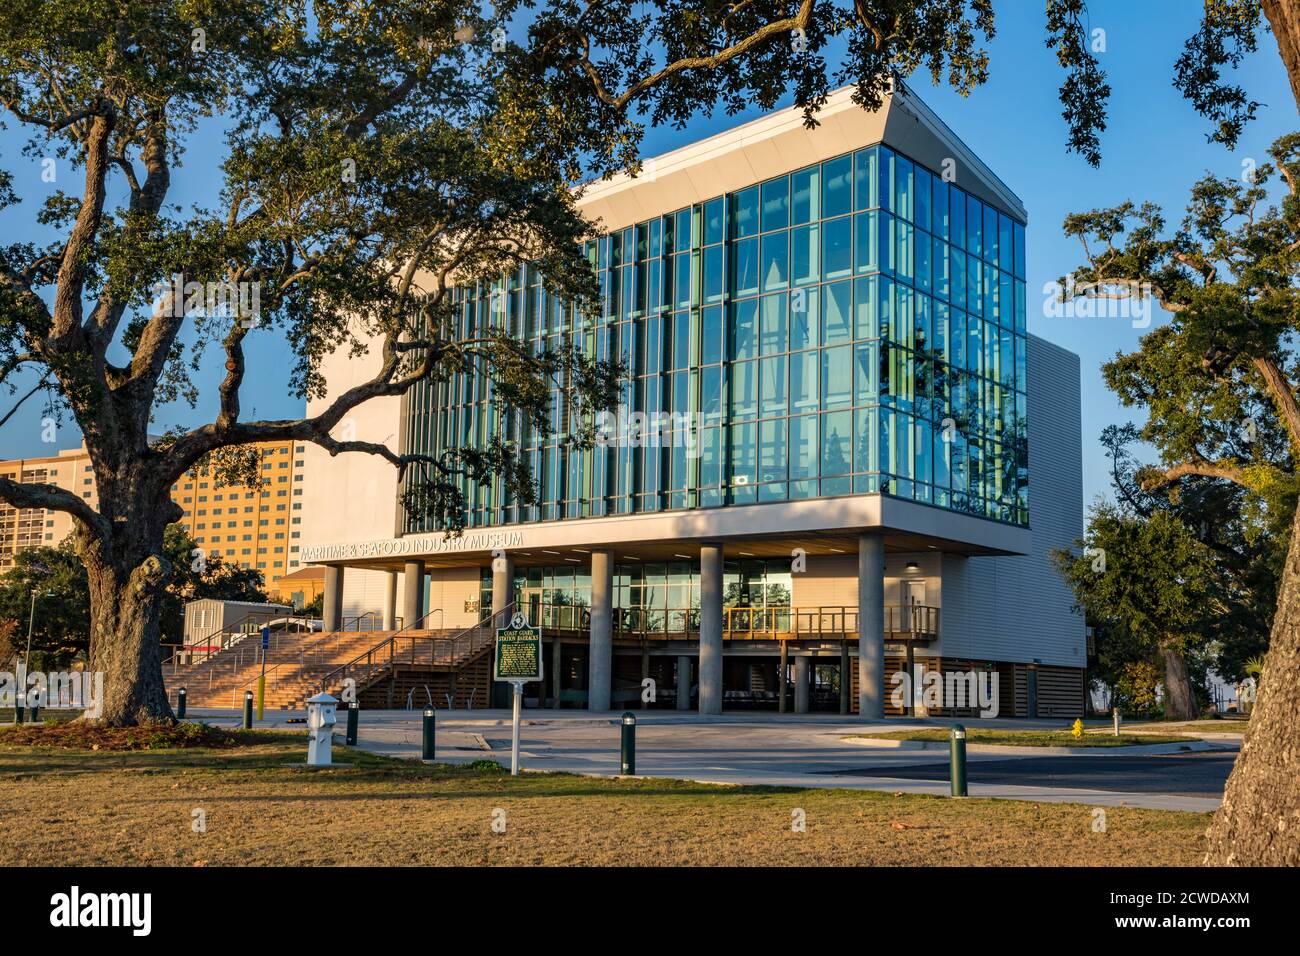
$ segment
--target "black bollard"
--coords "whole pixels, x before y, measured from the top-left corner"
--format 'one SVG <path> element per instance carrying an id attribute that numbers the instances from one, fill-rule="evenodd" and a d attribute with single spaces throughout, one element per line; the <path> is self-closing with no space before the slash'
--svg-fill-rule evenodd
<path id="1" fill-rule="evenodd" d="M 435 753 L 435 711 L 430 707 L 423 712 L 422 760 L 433 761 Z"/>
<path id="2" fill-rule="evenodd" d="M 253 722 L 253 695 L 252 691 L 246 691 L 244 699 L 243 721 L 242 725 L 244 730 L 251 729 Z"/>
<path id="3" fill-rule="evenodd" d="M 966 766 L 966 731 L 963 725 L 957 724 L 952 727 L 950 742 L 950 761 L 951 795 L 955 797 L 968 797 Z"/>
<path id="4" fill-rule="evenodd" d="M 357 701 L 351 701 L 348 705 L 345 741 L 345 746 L 356 746 L 357 742 L 359 717 L 359 705 Z"/>
<path id="5" fill-rule="evenodd" d="M 186 698 L 187 692 L 185 687 L 181 687 L 178 692 L 177 718 L 184 721 L 186 714 Z"/>
<path id="6" fill-rule="evenodd" d="M 628 711 L 622 715 L 621 724 L 621 774 L 629 776 L 635 775 L 635 739 L 636 717 L 632 712 Z"/>

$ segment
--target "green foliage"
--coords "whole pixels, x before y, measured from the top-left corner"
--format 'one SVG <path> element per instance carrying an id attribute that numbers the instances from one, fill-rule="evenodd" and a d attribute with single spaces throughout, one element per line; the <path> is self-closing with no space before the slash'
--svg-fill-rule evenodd
<path id="1" fill-rule="evenodd" d="M 14 628 L 11 640 L 15 647 L 25 652 L 28 624 L 32 622 L 32 659 L 46 665 L 61 667 L 85 650 L 89 631 L 89 587 L 85 568 L 70 544 L 66 542 L 57 547 L 42 547 L 19 551 L 15 556 L 15 565 L 0 576 L 0 620 L 13 621 Z M 35 612 L 31 613 L 33 592 L 37 594 Z"/>

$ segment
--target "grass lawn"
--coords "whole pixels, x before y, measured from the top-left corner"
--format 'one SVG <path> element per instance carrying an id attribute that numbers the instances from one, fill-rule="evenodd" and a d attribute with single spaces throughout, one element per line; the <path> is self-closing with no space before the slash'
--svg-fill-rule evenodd
<path id="1" fill-rule="evenodd" d="M 335 748 L 335 759 L 353 764 L 322 771 L 305 769 L 305 735 L 261 732 L 248 744 L 215 749 L 85 750 L 7 744 L 0 730 L 0 865 L 482 865 L 592 864 L 679 865 L 1193 865 L 1199 863 L 1209 815 L 1108 807 L 1105 832 L 1093 832 L 1092 807 L 1078 805 L 945 798 L 855 791 L 716 786 L 665 780 L 619 780 L 532 773 L 513 779 L 499 769 L 424 765 Z M 791 832 L 794 810 L 805 813 L 806 833 Z M 194 810 L 203 810 L 205 832 L 193 832 Z M 500 811 L 504 811 L 505 833 L 492 832 Z"/>
<path id="2" fill-rule="evenodd" d="M 1069 730 L 1055 731 L 1023 730 L 967 727 L 967 743 L 1026 746 L 1057 746 L 1111 748 L 1148 744 L 1187 743 L 1190 738 L 1183 736 L 1127 733 L 1115 738 L 1110 730 L 1087 729 L 1081 738 L 1075 738 Z M 950 731 L 942 728 L 910 730 L 849 735 L 850 738 L 863 738 L 947 742 L 950 738 Z"/>
<path id="3" fill-rule="evenodd" d="M 1244 734 L 1249 721 L 1241 719 L 1224 719 L 1220 720 L 1203 720 L 1183 722 L 1126 723 L 1121 725 L 1121 730 L 1126 733 L 1134 729 L 1137 733 L 1155 732 L 1178 733 L 1190 734 L 1209 733 Z"/>

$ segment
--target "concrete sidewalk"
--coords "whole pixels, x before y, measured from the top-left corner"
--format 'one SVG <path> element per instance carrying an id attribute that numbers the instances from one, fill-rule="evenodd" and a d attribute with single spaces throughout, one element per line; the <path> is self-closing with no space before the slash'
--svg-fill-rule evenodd
<path id="1" fill-rule="evenodd" d="M 637 770 L 640 775 L 722 784 L 854 789 L 944 795 L 949 793 L 944 752 L 890 748 L 866 748 L 843 739 L 847 735 L 874 731 L 951 726 L 953 720 L 890 718 L 872 722 L 830 714 L 782 715 L 758 713 L 711 716 L 665 711 L 637 712 Z M 1198 774 L 1197 793 L 1177 782 L 1179 756 L 1157 757 L 1098 750 L 1083 756 L 1047 754 L 1040 748 L 1012 748 L 1013 752 L 983 747 L 969 754 L 970 796 L 1210 812 L 1219 806 L 1222 788 L 1214 788 L 1214 775 Z M 598 715 L 583 711 L 533 711 L 525 711 L 521 727 L 521 762 L 526 770 L 614 776 L 619 774 L 619 714 Z M 436 760 L 455 764 L 488 758 L 509 765 L 512 715 L 506 710 L 438 711 Z M 360 719 L 359 746 L 369 752 L 408 759 L 420 758 L 422 730 L 421 711 L 365 711 Z M 1150 765 L 1154 779 L 1174 781 L 1163 793 L 1161 781 L 1141 791 L 1117 789 L 1104 768 L 1124 766 L 1130 780 L 1141 759 L 1167 761 Z M 1063 721 L 989 720 L 978 725 L 1036 729 L 1062 729 Z M 303 729 L 302 713 L 274 712 L 257 726 Z M 1015 782 L 1017 761 L 1029 761 L 1033 780 L 1073 778 L 1077 783 L 1044 785 Z M 193 711 L 194 715 L 222 724 L 239 723 L 234 711 Z M 979 765 L 986 763 L 995 783 L 980 783 Z M 1073 760 L 1088 760 L 1085 770 L 1065 762 Z M 341 744 L 344 716 L 341 712 L 337 735 Z M 1224 759 L 1236 749 L 1224 743 Z M 1115 766 L 1106 761 L 1130 761 Z"/>

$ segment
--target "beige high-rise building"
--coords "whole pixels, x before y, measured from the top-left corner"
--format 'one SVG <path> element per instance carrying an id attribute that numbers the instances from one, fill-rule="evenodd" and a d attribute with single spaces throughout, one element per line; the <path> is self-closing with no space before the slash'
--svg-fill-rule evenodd
<path id="1" fill-rule="evenodd" d="M 304 478 L 304 445 L 290 442 L 259 443 L 265 482 L 261 488 L 219 485 L 207 471 L 184 475 L 172 488 L 172 498 L 183 510 L 182 524 L 199 547 L 229 563 L 262 571 L 266 586 L 275 585 L 282 576 L 298 569 Z M 99 506 L 90 458 L 83 448 L 61 451 L 55 456 L 0 461 L 0 474 L 20 482 L 53 484 L 83 497 L 91 507 Z M 26 548 L 58 545 L 72 531 L 72 519 L 67 513 L 40 509 L 17 509 L 0 502 L 0 571 L 13 566 L 15 553 Z"/>

